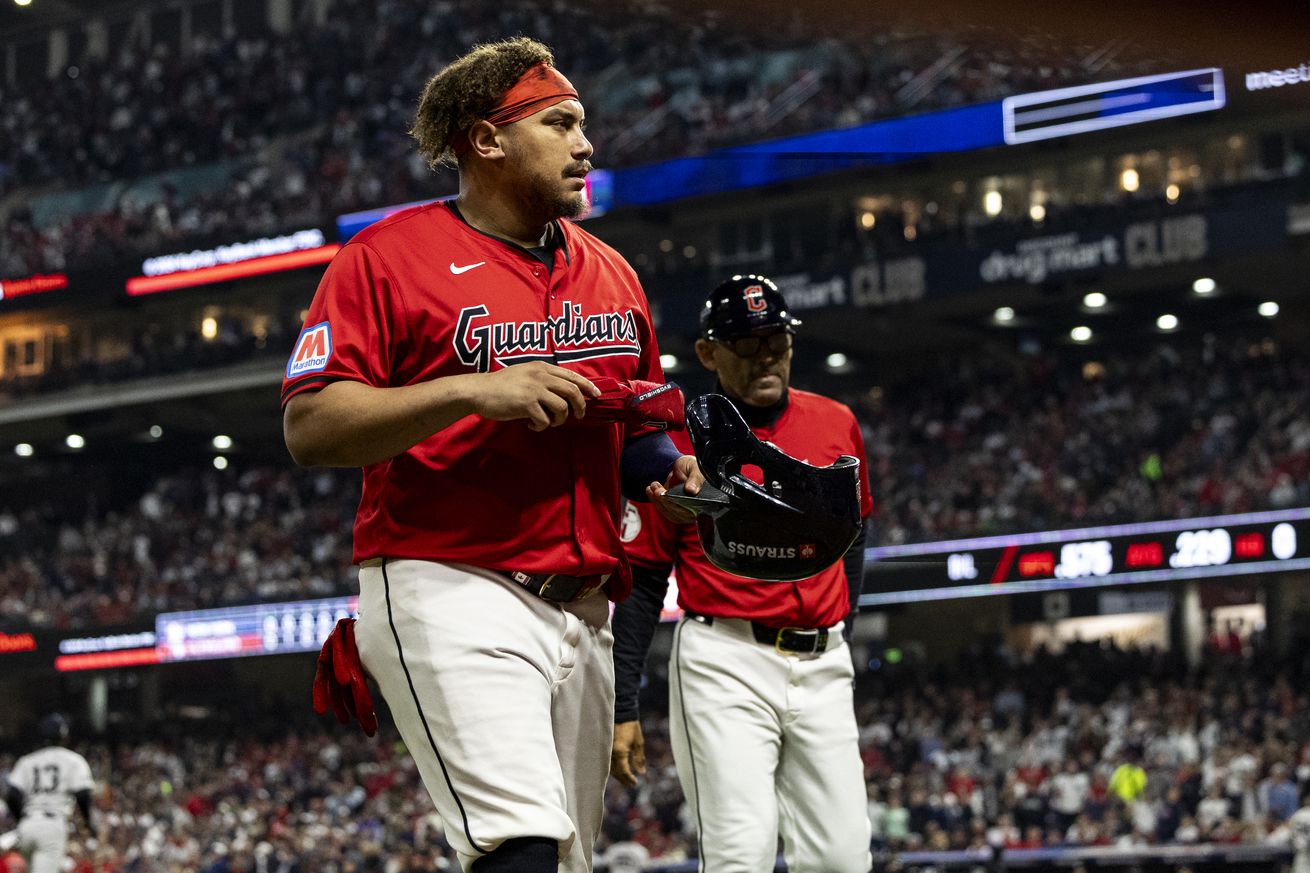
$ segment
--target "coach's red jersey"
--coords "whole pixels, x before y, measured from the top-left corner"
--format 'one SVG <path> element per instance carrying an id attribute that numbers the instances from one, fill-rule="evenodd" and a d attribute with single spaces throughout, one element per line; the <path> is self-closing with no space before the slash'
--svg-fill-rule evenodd
<path id="1" fill-rule="evenodd" d="M 650 504 L 631 504 L 624 532 L 625 547 L 632 563 L 662 568 L 672 564 L 677 582 L 679 604 L 683 609 L 707 616 L 751 619 L 775 627 L 828 627 L 846 618 L 850 605 L 842 561 L 815 576 L 794 582 L 764 582 L 727 573 L 711 564 L 704 554 L 694 524 L 674 525 L 663 518 Z M 872 508 L 864 446 L 859 426 L 849 408 L 826 397 L 792 388 L 788 393 L 788 405 L 774 424 L 752 429 L 755 436 L 814 466 L 829 466 L 843 454 L 860 459 L 861 516 L 867 518 Z M 672 437 L 681 450 L 690 454 L 690 440 L 684 432 Z M 758 468 L 753 476 L 748 465 L 742 473 L 759 482 Z M 635 519 L 631 513 L 634 506 L 638 514 Z"/>
<path id="2" fill-rule="evenodd" d="M 664 381 L 648 305 L 635 273 L 613 249 L 569 222 L 556 222 L 562 237 L 551 269 L 527 251 L 472 228 L 447 204 L 433 204 L 399 213 L 360 232 L 334 258 L 321 281 L 286 371 L 281 402 L 339 379 L 380 387 L 405 386 L 455 374 L 488 373 L 515 363 L 545 360 L 589 376 Z M 491 569 L 581 575 L 611 573 L 620 566 L 623 551 L 616 526 L 620 504 L 619 457 L 625 440 L 637 434 L 612 426 L 561 426 L 533 433 L 525 421 L 494 422 L 472 414 L 391 459 L 364 468 L 363 492 L 354 527 L 354 561 L 383 556 L 464 563 Z M 611 580 L 610 596 L 626 597 L 626 588 Z"/>

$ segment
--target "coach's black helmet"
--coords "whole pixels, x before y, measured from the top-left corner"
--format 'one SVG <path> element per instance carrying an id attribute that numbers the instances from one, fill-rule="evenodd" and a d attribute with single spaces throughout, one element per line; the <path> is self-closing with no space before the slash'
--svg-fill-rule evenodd
<path id="1" fill-rule="evenodd" d="M 43 739 L 55 743 L 59 743 L 68 739 L 69 733 L 69 724 L 67 719 L 59 713 L 50 713 L 42 718 L 38 724 L 38 733 Z"/>
<path id="2" fill-rule="evenodd" d="M 736 275 L 716 287 L 705 301 L 700 314 L 701 337 L 710 340 L 723 340 L 747 336 L 758 330 L 770 328 L 783 328 L 791 332 L 803 322 L 791 315 L 784 298 L 773 281 L 762 275 Z"/>
<path id="3" fill-rule="evenodd" d="M 741 576 L 768 581 L 792 581 L 813 576 L 839 561 L 857 537 L 861 526 L 859 460 L 845 455 L 828 467 L 817 467 L 792 457 L 755 436 L 730 401 L 722 395 L 712 394 L 693 399 L 687 405 L 687 422 L 696 457 L 706 482 L 697 496 L 686 495 L 680 485 L 666 493 L 671 501 L 696 513 L 698 532 L 705 554 L 716 567 Z M 763 487 L 741 473 L 744 464 L 756 465 L 763 473 Z"/>

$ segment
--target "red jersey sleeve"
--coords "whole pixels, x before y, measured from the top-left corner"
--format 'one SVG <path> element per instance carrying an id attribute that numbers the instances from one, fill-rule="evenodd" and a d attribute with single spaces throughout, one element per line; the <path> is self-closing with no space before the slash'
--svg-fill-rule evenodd
<path id="1" fill-rule="evenodd" d="M 651 567 L 672 567 L 677 551 L 678 527 L 662 516 L 652 504 L 628 501 L 625 506 L 621 536 L 629 562 L 637 565 Z"/>
<path id="2" fill-rule="evenodd" d="M 660 362 L 660 355 L 648 303 L 643 292 L 640 296 L 643 316 L 639 323 L 639 331 L 641 351 L 636 378 L 638 380 L 661 383 L 666 381 Z M 634 439 L 656 432 L 656 429 L 629 422 L 624 425 L 623 443 L 627 443 Z M 639 284 L 634 273 L 630 281 Z"/>
<path id="3" fill-rule="evenodd" d="M 376 387 L 386 387 L 390 385 L 392 353 L 405 331 L 404 309 L 398 288 L 385 264 L 372 248 L 362 243 L 347 244 L 332 260 L 319 284 L 285 371 L 281 399 L 283 408 L 291 397 L 304 391 L 320 389 L 330 382 L 345 380 L 361 382 Z"/>

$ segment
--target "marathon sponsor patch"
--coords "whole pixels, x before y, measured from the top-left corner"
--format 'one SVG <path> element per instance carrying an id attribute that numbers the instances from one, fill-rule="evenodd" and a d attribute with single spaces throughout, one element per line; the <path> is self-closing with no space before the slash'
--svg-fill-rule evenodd
<path id="1" fill-rule="evenodd" d="M 332 353 L 332 343 L 330 325 L 326 321 L 304 329 L 300 336 L 287 366 L 286 375 L 288 379 L 308 373 L 320 372 L 325 369 Z"/>

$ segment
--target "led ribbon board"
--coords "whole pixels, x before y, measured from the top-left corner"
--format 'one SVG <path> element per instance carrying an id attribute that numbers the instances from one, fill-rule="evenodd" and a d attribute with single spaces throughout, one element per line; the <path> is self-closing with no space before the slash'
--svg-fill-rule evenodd
<path id="1" fill-rule="evenodd" d="M 160 662 L 171 662 L 307 652 L 317 652 L 337 621 L 357 613 L 358 596 L 348 596 L 306 601 L 257 604 L 183 612 L 163 613 L 156 617 L 156 636 Z"/>
<path id="2" fill-rule="evenodd" d="M 309 229 L 282 236 L 235 243 L 210 249 L 158 256 L 147 259 L 142 266 L 143 275 L 128 279 L 126 287 L 128 295 L 137 296 L 234 280 L 328 263 L 342 246 L 335 243 L 326 243 L 322 230 Z"/>
<path id="3" fill-rule="evenodd" d="M 66 289 L 69 285 L 68 275 L 62 273 L 52 273 L 0 281 L 0 300 L 7 300 L 28 295 Z"/>
<path id="4" fill-rule="evenodd" d="M 866 549 L 869 573 L 866 588 L 874 589 L 859 598 L 862 606 L 1054 590 L 1286 572 L 1310 569 L 1310 507 L 1257 513 L 1009 535 Z"/>
<path id="5" fill-rule="evenodd" d="M 1012 145 L 1101 130 L 1177 116 L 1219 110 L 1226 102 L 1223 75 L 1219 67 L 1154 75 L 1012 96 L 1001 101 L 1005 142 Z"/>

